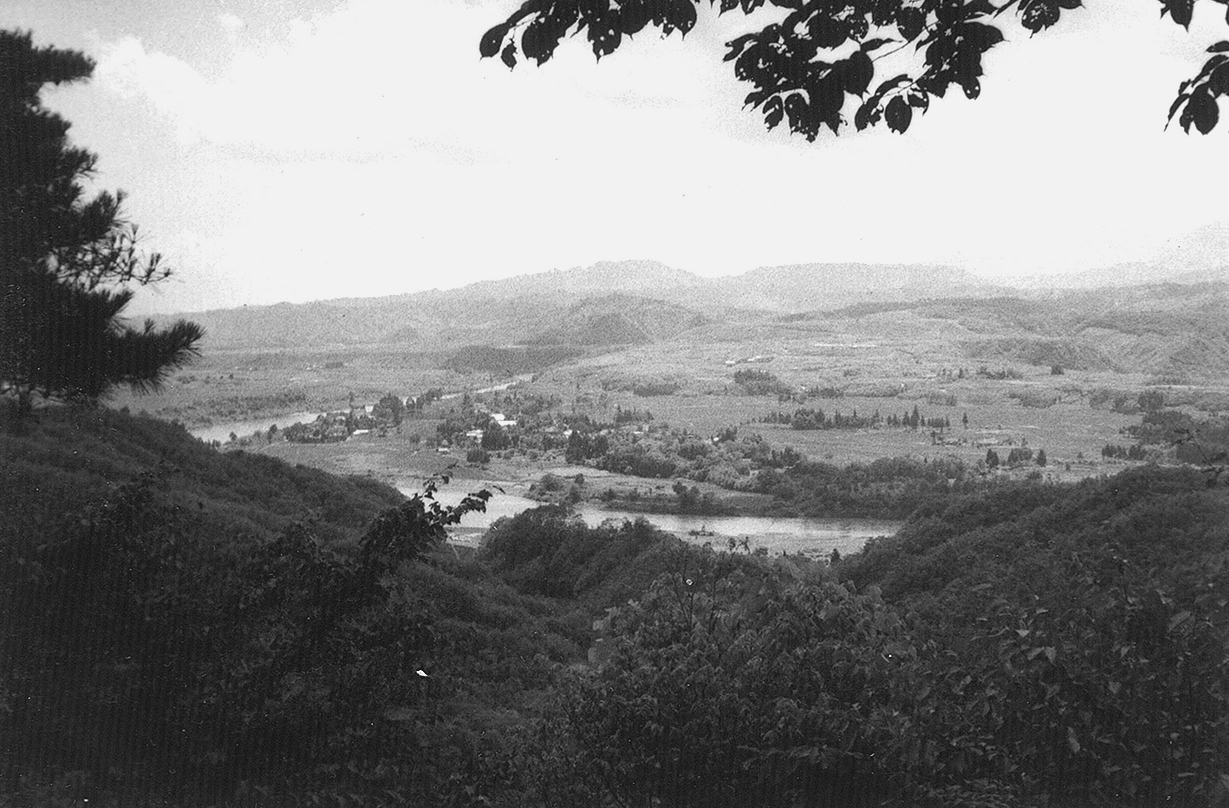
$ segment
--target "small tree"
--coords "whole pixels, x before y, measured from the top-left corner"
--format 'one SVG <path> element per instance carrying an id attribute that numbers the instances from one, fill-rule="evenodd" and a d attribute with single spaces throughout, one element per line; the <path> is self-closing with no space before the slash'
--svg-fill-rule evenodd
<path id="1" fill-rule="evenodd" d="M 511 437 L 505 429 L 495 420 L 491 419 L 483 430 L 483 435 L 481 441 L 481 448 L 490 451 L 501 451 L 512 447 L 512 441 Z"/>
<path id="2" fill-rule="evenodd" d="M 1143 392 L 1138 396 L 1137 401 L 1140 410 L 1149 413 L 1158 411 L 1164 408 L 1165 404 L 1164 394 L 1160 391 L 1153 390 Z"/>
<path id="3" fill-rule="evenodd" d="M 1036 464 L 1040 467 L 1043 467 L 1047 465 L 1048 461 L 1046 453 L 1044 449 L 1039 449 L 1035 459 Z"/>
<path id="4" fill-rule="evenodd" d="M 394 426 L 400 426 L 405 412 L 405 405 L 400 397 L 390 392 L 380 399 L 373 408 L 372 415 L 379 422 L 390 423 Z"/>
<path id="5" fill-rule="evenodd" d="M 988 449 L 985 459 L 986 466 L 991 469 L 997 468 L 1000 462 L 1000 459 L 997 453 L 992 449 Z"/>
<path id="6" fill-rule="evenodd" d="M 160 282 L 171 274 L 157 254 L 145 256 L 137 248 L 137 227 L 122 217 L 123 194 L 103 192 L 87 201 L 81 184 L 94 173 L 96 155 L 68 144 L 69 122 L 43 107 L 40 94 L 45 85 L 83 81 L 91 75 L 94 63 L 79 52 L 33 46 L 30 33 L 0 31 L 0 391 L 16 395 L 19 415 L 31 411 L 34 395 L 65 401 L 93 402 L 119 384 L 142 390 L 158 388 L 170 372 L 197 355 L 203 332 L 197 325 L 183 320 L 161 330 L 151 321 L 136 329 L 120 318 L 135 293 L 127 285 Z"/>

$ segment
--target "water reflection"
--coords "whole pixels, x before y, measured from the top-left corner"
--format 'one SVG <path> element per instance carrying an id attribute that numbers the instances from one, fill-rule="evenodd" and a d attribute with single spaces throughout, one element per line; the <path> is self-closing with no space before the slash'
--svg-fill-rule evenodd
<path id="1" fill-rule="evenodd" d="M 834 548 L 844 555 L 859 550 L 869 538 L 895 534 L 901 525 L 901 521 L 866 519 L 828 519 L 801 517 L 780 518 L 745 516 L 701 516 L 640 513 L 602 509 L 583 503 L 575 509 L 588 525 L 597 526 L 607 520 L 633 520 L 642 516 L 661 529 L 697 544 L 711 543 L 715 548 L 724 549 L 731 538 L 739 542 L 746 537 L 750 549 L 765 548 L 772 554 L 787 552 L 827 557 Z M 459 527 L 452 529 L 453 540 L 458 544 L 475 545 L 483 532 L 496 520 L 541 505 L 536 500 L 496 492 L 488 504 L 486 512 L 466 514 Z M 459 489 L 437 491 L 437 499 L 443 505 L 457 505 L 466 493 Z M 401 491 L 409 496 L 417 490 L 404 486 Z"/>

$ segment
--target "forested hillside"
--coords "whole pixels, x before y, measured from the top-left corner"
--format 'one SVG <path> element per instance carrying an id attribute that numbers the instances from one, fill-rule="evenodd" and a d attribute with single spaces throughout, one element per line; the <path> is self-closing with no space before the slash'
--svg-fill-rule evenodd
<path id="1" fill-rule="evenodd" d="M 442 543 L 453 513 L 424 496 L 407 499 L 372 481 L 336 477 L 240 452 L 218 454 L 174 426 L 118 413 L 48 409 L 0 435 L 0 610 L 0 700 L 0 805 L 162 805 L 827 806 L 914 805 L 983 807 L 1213 805 L 1229 803 L 1229 668 L 1229 498 L 1200 471 L 1143 468 L 1073 486 L 1012 482 L 962 496 L 925 497 L 901 533 L 829 565 L 800 557 L 749 555 L 687 545 L 639 522 L 588 528 L 561 506 L 542 507 L 496 524 L 477 553 Z"/>
<path id="2" fill-rule="evenodd" d="M 334 476 L 244 452 L 218 453 L 174 425 L 104 410 L 44 409 L 33 422 L 5 423 L 0 445 L 0 603 L 0 736 L 0 805 L 306 805 L 474 805 L 495 771 L 510 773 L 511 756 L 546 753 L 528 744 L 552 726 L 547 720 L 562 670 L 585 659 L 592 615 L 611 603 L 605 586 L 625 601 L 657 573 L 653 553 L 665 538 L 645 525 L 599 534 L 610 555 L 565 602 L 546 600 L 533 587 L 508 585 L 488 564 L 444 544 L 444 528 L 457 514 L 426 497 L 406 498 L 374 480 Z M 523 805 L 534 771 L 497 785 L 509 805 Z M 590 787 L 580 776 L 560 794 Z M 478 496 L 462 507 L 482 507 Z"/>

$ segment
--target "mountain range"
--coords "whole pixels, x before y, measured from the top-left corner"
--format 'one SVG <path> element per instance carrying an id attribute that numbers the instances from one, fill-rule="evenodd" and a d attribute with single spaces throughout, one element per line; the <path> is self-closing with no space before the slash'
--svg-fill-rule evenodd
<path id="1" fill-rule="evenodd" d="M 806 264 L 758 268 L 739 275 L 711 279 L 649 260 L 623 261 L 480 282 L 460 288 L 374 298 L 356 298 L 210 311 L 188 315 L 206 329 L 208 350 L 268 350 L 377 345 L 457 357 L 476 346 L 499 350 L 532 348 L 533 355 L 564 357 L 595 349 L 656 343 L 712 323 L 767 324 L 786 316 L 846 317 L 874 311 L 910 310 L 922 317 L 957 318 L 979 337 L 965 346 L 970 358 L 1037 363 L 1051 354 L 1056 364 L 1121 369 L 1142 364 L 1152 370 L 1229 368 L 1229 271 L 1218 263 L 1219 248 L 1184 252 L 1178 244 L 1171 258 L 1079 273 L 1046 285 L 1038 278 L 1018 279 L 1010 285 L 992 283 L 960 268 L 938 265 Z M 1228 228 L 1205 233 L 1199 244 L 1222 244 L 1229 255 Z M 566 352 L 543 350 L 551 346 L 566 346 Z"/>
<path id="2" fill-rule="evenodd" d="M 653 261 L 602 262 L 591 266 L 480 282 L 459 288 L 376 298 L 350 298 L 307 303 L 254 306 L 194 313 L 189 317 L 206 328 L 209 347 L 216 349 L 260 349 L 404 342 L 426 350 L 471 343 L 504 344 L 563 342 L 578 344 L 628 344 L 676 333 L 681 325 L 743 313 L 786 313 L 833 310 L 863 302 L 886 302 L 1000 294 L 1004 291 L 963 270 L 940 266 L 812 264 L 760 268 L 741 275 L 709 279 Z"/>

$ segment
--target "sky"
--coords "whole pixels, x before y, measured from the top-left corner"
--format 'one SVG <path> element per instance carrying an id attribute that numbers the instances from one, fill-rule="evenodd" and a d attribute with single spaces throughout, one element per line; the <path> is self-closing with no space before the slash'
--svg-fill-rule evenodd
<path id="1" fill-rule="evenodd" d="M 1031 37 L 1015 21 L 1006 23 L 1007 41 L 986 56 L 981 98 L 970 102 L 957 90 L 935 103 L 902 137 L 882 128 L 807 141 L 765 128 L 758 113 L 741 108 L 748 87 L 736 81 L 722 44 L 750 27 L 747 19 L 702 8 L 699 25 L 684 39 L 647 30 L 598 64 L 583 37 L 566 40 L 544 67 L 479 59 L 479 37 L 516 8 L 517 0 L 7 0 L 0 8 L 0 28 L 31 30 L 37 43 L 83 50 L 98 62 L 91 82 L 45 92 L 45 103 L 73 122 L 72 139 L 100 155 L 97 188 L 123 189 L 147 248 L 163 253 L 177 272 L 167 283 L 140 293 L 130 312 L 139 314 L 404 293 L 620 259 L 652 259 L 711 278 L 774 265 L 813 262 L 944 263 L 992 277 L 1075 271 L 1153 257 L 1197 228 L 1226 221 L 1222 190 L 1229 186 L 1227 127 L 1203 138 L 1163 124 L 1179 82 L 1199 70 L 1208 44 L 1229 36 L 1221 5 L 1199 2 L 1190 34 L 1159 15 L 1155 0 L 1090 0 L 1051 31 Z"/>

